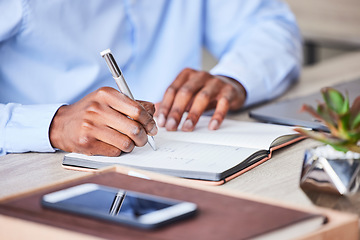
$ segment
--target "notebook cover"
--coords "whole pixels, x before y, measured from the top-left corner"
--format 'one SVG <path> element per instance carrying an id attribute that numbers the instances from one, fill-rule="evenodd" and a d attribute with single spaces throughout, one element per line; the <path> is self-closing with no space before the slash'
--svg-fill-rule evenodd
<path id="1" fill-rule="evenodd" d="M 156 181 L 134 177 L 111 171 L 95 174 L 90 177 L 83 178 L 40 191 L 36 191 L 32 194 L 6 200 L 0 203 L 0 214 L 19 218 L 83 233 L 104 238 L 113 239 L 207 239 L 247 239 L 315 216 L 315 214 L 300 211 L 263 203 L 214 193 Z M 89 182 L 162 196 L 197 203 L 199 210 L 198 216 L 155 230 L 142 230 L 107 222 L 42 208 L 40 201 L 43 194 L 87 182 Z"/>

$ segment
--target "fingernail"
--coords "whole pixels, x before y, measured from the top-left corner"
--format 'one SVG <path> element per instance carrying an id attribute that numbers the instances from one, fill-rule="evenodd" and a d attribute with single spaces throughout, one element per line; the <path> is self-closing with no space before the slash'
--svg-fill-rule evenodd
<path id="1" fill-rule="evenodd" d="M 219 121 L 214 119 L 214 120 L 211 121 L 209 125 L 209 129 L 212 130 L 217 130 L 219 127 Z"/>
<path id="2" fill-rule="evenodd" d="M 157 124 L 158 122 L 159 127 L 164 127 L 166 122 L 166 120 L 164 114 L 160 114 L 157 119 Z"/>
<path id="3" fill-rule="evenodd" d="M 177 129 L 177 125 L 175 119 L 171 118 L 169 118 L 166 122 L 166 129 L 172 131 L 176 131 Z"/>
<path id="4" fill-rule="evenodd" d="M 184 123 L 182 127 L 182 130 L 185 131 L 192 131 L 193 129 L 194 124 L 193 124 L 192 120 L 188 119 L 184 122 Z"/>
<path id="5" fill-rule="evenodd" d="M 157 134 L 158 130 L 157 126 L 156 125 L 155 123 L 152 129 L 151 129 L 149 133 L 151 136 L 155 136 Z"/>

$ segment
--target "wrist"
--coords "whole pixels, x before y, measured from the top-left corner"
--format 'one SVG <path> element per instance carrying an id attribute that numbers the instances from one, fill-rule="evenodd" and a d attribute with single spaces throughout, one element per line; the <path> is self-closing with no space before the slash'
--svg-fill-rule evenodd
<path id="1" fill-rule="evenodd" d="M 64 106 L 60 106 L 54 115 L 50 124 L 49 129 L 49 141 L 53 148 L 58 149 L 62 149 L 62 147 L 60 143 L 61 141 L 61 137 L 62 127 L 60 126 L 63 126 L 62 121 L 62 116 L 66 105 L 62 105 Z"/>
<path id="2" fill-rule="evenodd" d="M 235 79 L 226 76 L 220 75 L 216 75 L 214 76 L 220 79 L 224 82 L 228 84 L 232 85 L 238 94 L 238 95 L 242 100 L 243 103 L 245 103 L 247 95 L 247 92 L 245 88 L 240 82 Z"/>

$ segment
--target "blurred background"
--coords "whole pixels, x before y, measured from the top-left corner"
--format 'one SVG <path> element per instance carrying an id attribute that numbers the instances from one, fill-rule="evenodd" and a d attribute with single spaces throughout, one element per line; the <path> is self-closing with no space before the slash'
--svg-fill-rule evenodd
<path id="1" fill-rule="evenodd" d="M 354 52 L 360 51 L 360 0 L 284 0 L 290 7 L 296 16 L 304 41 L 304 66 L 310 66 L 319 63 L 323 61 Z M 203 66 L 203 70 L 209 70 L 216 64 L 216 60 L 206 51 L 204 51 Z M 359 66 L 360 69 L 360 61 Z"/>

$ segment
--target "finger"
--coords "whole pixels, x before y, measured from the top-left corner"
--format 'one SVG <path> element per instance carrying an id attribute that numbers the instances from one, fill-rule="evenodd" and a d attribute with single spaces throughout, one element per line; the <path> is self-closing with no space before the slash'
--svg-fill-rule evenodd
<path id="1" fill-rule="evenodd" d="M 99 141 L 105 143 L 118 149 L 124 152 L 131 152 L 134 148 L 136 144 L 130 137 L 122 133 L 111 128 L 104 126 L 106 127 L 99 128 L 97 129 L 99 130 L 94 132 L 94 137 Z M 142 146 L 146 143 L 147 137 L 144 144 L 144 140 Z"/>
<path id="2" fill-rule="evenodd" d="M 120 146 L 119 143 L 113 146 L 119 147 L 123 151 L 127 152 L 133 150 L 131 149 L 124 149 L 128 143 L 127 139 L 122 136 L 124 135 L 130 139 L 137 146 L 144 146 L 147 141 L 147 136 L 146 131 L 143 126 L 139 123 L 118 112 L 113 110 L 112 108 L 107 108 L 104 112 L 101 117 L 101 122 L 106 123 L 105 128 L 98 131 L 108 135 L 113 133 L 115 138 L 119 138 L 120 141 L 125 141 L 125 143 L 120 142 L 120 144 L 125 144 L 125 146 Z M 104 137 L 107 135 L 99 134 L 95 135 Z M 98 140 L 105 140 L 104 138 L 100 139 Z M 121 133 L 120 135 L 116 133 Z M 130 148 L 133 146 L 128 146 Z M 107 143 L 111 142 L 106 141 Z M 98 123 L 99 125 L 102 123 Z M 116 143 L 118 142 L 113 142 Z"/>
<path id="3" fill-rule="evenodd" d="M 154 116 L 155 110 L 155 105 L 153 103 L 145 101 L 137 100 L 137 103 L 138 101 L 151 116 Z"/>
<path id="4" fill-rule="evenodd" d="M 147 140 L 147 135 L 143 125 L 138 122 L 119 112 L 110 106 L 98 103 L 99 102 L 93 102 L 87 109 L 85 118 L 90 120 L 91 124 L 89 126 L 85 126 L 89 131 L 93 130 L 94 134 L 99 135 L 95 133 L 103 131 L 107 133 L 109 128 L 121 133 L 129 137 L 137 146 L 144 146 Z M 87 124 L 87 121 L 82 124 Z M 144 113 L 146 111 L 143 109 Z"/>
<path id="5" fill-rule="evenodd" d="M 176 131 L 186 107 L 187 107 L 189 103 L 192 99 L 195 94 L 195 91 L 198 91 L 198 89 L 192 88 L 189 84 L 182 87 L 181 87 L 176 96 L 172 107 L 169 113 L 166 121 L 165 128 L 169 131 Z"/>
<path id="6" fill-rule="evenodd" d="M 130 117 L 142 125 L 145 129 L 148 134 L 152 136 L 157 134 L 157 129 L 156 124 L 152 116 L 140 103 L 133 100 L 129 98 L 125 95 L 111 88 L 108 88 L 106 93 L 100 93 L 100 98 L 105 101 L 108 106 L 118 112 Z M 105 95 L 106 97 L 102 96 Z"/>
<path id="7" fill-rule="evenodd" d="M 213 115 L 212 118 L 209 123 L 208 128 L 211 130 L 218 130 L 223 121 L 226 115 L 230 108 L 230 104 L 236 97 L 236 93 L 231 85 L 225 85 L 225 86 L 222 90 L 218 96 L 219 100 L 218 101 Z"/>
<path id="8" fill-rule="evenodd" d="M 168 115 L 168 118 L 165 126 L 168 131 L 173 131 L 177 130 L 177 128 L 181 120 L 183 114 L 186 108 L 199 91 L 204 85 L 207 80 L 212 76 L 205 72 L 197 72 L 189 76 L 188 80 L 179 90 L 176 96 L 172 107 Z"/>
<path id="9" fill-rule="evenodd" d="M 175 99 L 175 97 L 179 89 L 187 80 L 190 74 L 192 74 L 195 70 L 187 68 L 182 71 L 175 79 L 173 83 L 168 87 L 165 93 L 162 101 L 159 108 L 158 113 L 158 123 L 160 127 L 164 127 L 166 123 L 166 120 L 172 106 Z"/>
<path id="10" fill-rule="evenodd" d="M 73 152 L 75 152 L 84 154 L 92 156 L 95 155 L 105 156 L 114 157 L 120 156 L 120 155 L 122 151 L 119 149 L 113 146 L 98 140 L 94 140 L 95 142 L 93 145 L 93 147 L 84 149 L 78 149 Z"/>
<path id="11" fill-rule="evenodd" d="M 139 123 L 140 123 L 141 127 L 143 127 L 148 135 L 153 136 L 157 134 L 158 130 L 156 124 L 156 123 L 153 117 L 153 113 L 155 112 L 155 109 L 150 109 L 151 113 L 148 112 L 142 105 L 138 105 L 137 108 L 133 114 L 127 115 L 131 118 Z"/>
<path id="12" fill-rule="evenodd" d="M 203 113 L 208 107 L 211 102 L 215 100 L 215 98 L 218 94 L 222 86 L 224 85 L 222 81 L 216 78 L 213 78 L 207 83 L 205 87 L 198 92 L 191 107 L 188 115 L 186 120 L 183 125 L 182 128 L 183 131 L 193 131 L 200 117 Z"/>
<path id="13" fill-rule="evenodd" d="M 159 115 L 160 104 L 162 103 L 158 102 L 156 103 L 155 104 L 155 112 L 153 116 L 158 117 Z"/>
<path id="14" fill-rule="evenodd" d="M 87 121 L 89 120 L 83 122 L 79 130 L 78 136 L 75 142 L 73 142 L 71 151 L 81 153 L 88 155 L 94 155 L 115 156 L 119 156 L 121 153 L 121 148 L 114 146 L 117 145 L 113 143 L 105 137 L 100 136 L 109 131 L 106 127 L 102 126 L 98 127 L 91 121 Z M 130 149 L 122 148 L 125 150 L 129 150 Z M 113 139 L 115 135 L 111 135 Z M 117 139 L 118 142 L 122 141 Z M 122 144 L 116 144 L 120 146 Z M 113 131 L 117 132 L 114 129 Z"/>
<path id="15" fill-rule="evenodd" d="M 218 130 L 223 121 L 229 109 L 229 102 L 227 98 L 220 98 L 218 102 L 214 113 L 209 123 L 208 128 L 211 130 Z"/>

